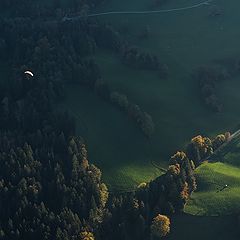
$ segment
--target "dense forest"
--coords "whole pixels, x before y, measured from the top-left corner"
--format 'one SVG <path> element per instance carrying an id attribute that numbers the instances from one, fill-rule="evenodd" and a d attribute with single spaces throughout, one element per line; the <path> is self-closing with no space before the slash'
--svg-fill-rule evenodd
<path id="1" fill-rule="evenodd" d="M 102 77 L 99 67 L 95 61 L 86 57 L 98 48 L 107 48 L 116 53 L 124 64 L 133 68 L 144 68 L 156 72 L 162 79 L 168 76 L 168 67 L 155 56 L 129 44 L 113 27 L 84 17 L 75 21 L 63 21 L 64 16 L 69 16 L 80 12 L 84 15 L 87 10 L 102 2 L 95 0 L 82 1 L 72 0 L 65 4 L 61 1 L 55 0 L 49 3 L 25 0 L 20 4 L 15 0 L 1 0 L 0 10 L 7 15 L 0 18 L 0 60 L 6 63 L 11 73 L 8 82 L 2 81 L 0 87 L 1 110 L 0 115 L 0 159 L 1 163 L 0 174 L 0 239 L 26 239 L 89 240 L 98 239 L 111 240 L 136 239 L 141 240 L 162 238 L 169 233 L 171 225 L 171 216 L 182 211 L 192 192 L 196 190 L 197 185 L 193 170 L 221 145 L 228 140 L 229 134 L 216 136 L 215 140 L 200 136 L 193 138 L 184 151 L 178 151 L 169 160 L 169 166 L 165 174 L 148 183 L 141 183 L 138 188 L 128 192 L 110 192 L 101 179 L 101 170 L 92 164 L 88 157 L 86 144 L 83 138 L 76 135 L 74 117 L 67 112 L 56 111 L 54 105 L 64 100 L 66 84 L 80 84 L 115 106 L 130 117 L 148 138 L 154 133 L 154 122 L 151 116 L 124 94 L 111 89 Z M 207 69 L 201 69 L 197 75 L 202 95 L 208 105 L 216 111 L 220 111 L 221 105 L 214 93 L 215 83 L 221 76 Z M 29 69 L 33 72 L 33 76 L 23 73 Z M 158 5 L 165 1 L 153 1 Z"/>

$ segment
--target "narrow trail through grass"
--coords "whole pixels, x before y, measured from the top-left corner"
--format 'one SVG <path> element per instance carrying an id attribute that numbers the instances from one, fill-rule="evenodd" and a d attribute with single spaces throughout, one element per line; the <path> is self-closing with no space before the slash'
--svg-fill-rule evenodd
<path id="1" fill-rule="evenodd" d="M 146 11 L 112 11 L 88 14 L 87 15 L 70 17 L 65 17 L 61 20 L 64 21 L 75 20 L 88 17 L 92 17 L 110 15 L 126 15 L 124 14 L 131 15 L 142 15 L 157 14 L 166 13 L 179 12 L 193 9 L 208 5 L 210 5 L 213 0 L 206 0 L 208 1 L 201 2 L 197 4 L 190 5 L 183 7 L 167 9 L 158 10 Z"/>

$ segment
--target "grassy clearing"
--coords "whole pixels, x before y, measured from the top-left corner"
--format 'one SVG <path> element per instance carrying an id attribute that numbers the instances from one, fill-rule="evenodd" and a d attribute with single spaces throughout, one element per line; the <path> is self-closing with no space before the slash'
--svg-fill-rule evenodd
<path id="1" fill-rule="evenodd" d="M 236 108 L 235 103 L 240 101 L 240 96 L 237 91 L 240 87 L 239 77 L 228 82 L 222 82 L 218 87 L 219 98 L 224 100 L 224 113 L 216 114 L 208 111 L 202 103 L 197 93 L 197 83 L 193 81 L 190 75 L 193 69 L 200 65 L 238 55 L 240 51 L 238 39 L 240 35 L 237 23 L 240 19 L 238 11 L 239 1 L 234 0 L 230 3 L 220 0 L 215 4 L 224 9 L 224 16 L 213 18 L 207 17 L 211 8 L 205 7 L 184 12 L 158 15 L 136 16 L 131 15 L 99 17 L 99 20 L 110 22 L 118 29 L 127 28 L 125 36 L 131 43 L 140 47 L 148 52 L 156 54 L 164 62 L 168 64 L 170 71 L 169 79 L 161 80 L 155 72 L 134 70 L 122 65 L 118 57 L 112 53 L 100 50 L 93 56 L 99 64 L 104 78 L 112 88 L 126 94 L 132 102 L 139 104 L 141 108 L 151 114 L 156 125 L 156 132 L 149 143 L 144 137 L 134 123 L 111 105 L 95 97 L 92 93 L 76 88 L 69 91 L 68 106 L 74 112 L 84 118 L 90 130 L 86 139 L 89 143 L 89 153 L 92 161 L 98 165 L 103 171 L 103 175 L 111 186 L 119 169 L 127 169 L 135 167 L 136 171 L 141 170 L 137 175 L 142 176 L 142 168 L 137 166 L 147 166 L 148 159 L 152 159 L 159 165 L 165 167 L 168 163 L 169 156 L 177 150 L 182 149 L 187 142 L 195 135 L 201 134 L 212 136 L 233 128 L 239 120 L 240 114 L 240 108 Z M 96 11 L 121 10 L 149 10 L 150 0 L 138 0 L 126 1 L 111 0 L 105 3 Z M 183 5 L 197 4 L 197 0 L 184 0 L 180 2 L 173 0 L 165 4 L 163 8 L 179 7 Z M 150 30 L 150 37 L 145 40 L 141 40 L 137 37 L 147 26 Z M 128 178 L 130 171 L 126 171 L 122 178 L 124 178 L 123 187 L 127 187 L 127 181 L 131 187 L 134 182 Z"/>
<path id="2" fill-rule="evenodd" d="M 214 155 L 211 159 L 213 161 L 219 161 L 214 163 L 205 163 L 200 166 L 195 170 L 197 179 L 198 186 L 198 190 L 192 195 L 191 199 L 187 205 L 185 211 L 192 214 L 197 215 L 226 215 L 238 212 L 240 211 L 240 166 L 240 137 L 238 136 Z M 229 187 L 221 191 L 219 191 L 226 183 Z"/>
<path id="3" fill-rule="evenodd" d="M 240 211 L 240 174 L 239 168 L 225 163 L 216 162 L 218 163 L 205 163 L 196 169 L 196 174 L 198 186 L 198 190 L 193 194 L 184 211 L 195 215 L 211 215 L 209 216 L 227 215 L 232 214 Z M 227 183 L 228 187 L 224 189 L 223 188 Z"/>
<path id="4" fill-rule="evenodd" d="M 142 134 L 132 121 L 123 113 L 110 104 L 101 99 L 89 90 L 76 86 L 72 86 L 68 91 L 67 101 L 63 107 L 68 109 L 75 116 L 77 123 L 77 130 L 78 134 L 84 137 L 88 145 L 89 159 L 102 169 L 104 180 L 111 189 L 131 189 L 135 187 L 140 183 L 144 181 L 150 181 L 163 173 L 157 169 L 152 165 L 150 160 L 157 162 L 158 159 L 153 158 L 150 154 L 152 146 L 148 140 L 142 136 Z"/>
<path id="5" fill-rule="evenodd" d="M 111 184 L 109 187 L 110 190 L 118 190 L 116 191 L 122 190 L 124 191 L 136 189 L 136 188 L 140 183 L 144 182 L 148 182 L 162 174 L 162 172 L 151 165 L 149 164 L 141 166 L 140 167 L 138 163 L 134 165 L 127 165 L 120 167 L 116 169 L 108 170 L 108 174 L 103 175 L 103 180 L 108 183 L 110 182 Z"/>

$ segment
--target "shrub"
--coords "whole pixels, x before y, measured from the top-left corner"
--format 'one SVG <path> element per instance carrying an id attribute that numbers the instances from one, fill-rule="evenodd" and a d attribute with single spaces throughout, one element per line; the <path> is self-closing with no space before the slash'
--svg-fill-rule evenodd
<path id="1" fill-rule="evenodd" d="M 152 223 L 151 228 L 151 232 L 152 236 L 161 237 L 163 237 L 167 235 L 170 231 L 170 221 L 168 217 L 167 216 L 158 214 L 153 220 Z"/>

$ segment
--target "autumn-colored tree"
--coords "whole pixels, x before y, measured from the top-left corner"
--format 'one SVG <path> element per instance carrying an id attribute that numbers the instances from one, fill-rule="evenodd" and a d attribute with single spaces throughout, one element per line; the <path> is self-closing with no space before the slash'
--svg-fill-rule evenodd
<path id="1" fill-rule="evenodd" d="M 231 136 L 231 133 L 229 132 L 227 132 L 224 134 L 225 136 L 226 141 L 229 141 Z"/>
<path id="2" fill-rule="evenodd" d="M 152 223 L 151 227 L 151 231 L 152 237 L 163 237 L 167 235 L 170 231 L 170 220 L 167 216 L 158 214 L 153 220 Z"/>
<path id="3" fill-rule="evenodd" d="M 181 198 L 183 199 L 184 203 L 185 204 L 189 197 L 189 191 L 188 184 L 186 181 L 183 186 L 183 188 L 180 194 Z"/>
<path id="4" fill-rule="evenodd" d="M 108 199 L 108 195 L 109 195 L 107 186 L 103 183 L 101 183 L 99 187 L 100 195 L 99 193 L 100 205 L 104 208 L 106 204 Z"/>
<path id="5" fill-rule="evenodd" d="M 217 137 L 212 141 L 213 149 L 215 150 L 223 144 L 226 140 L 226 138 L 224 134 L 219 134 L 221 135 L 217 135 Z"/>
<path id="6" fill-rule="evenodd" d="M 183 151 L 179 151 L 175 153 L 170 159 L 170 164 L 175 165 L 175 164 L 179 164 L 181 165 L 183 161 L 186 157 L 186 155 Z"/>
<path id="7" fill-rule="evenodd" d="M 168 169 L 168 171 L 171 175 L 175 175 L 175 176 L 180 174 L 180 169 L 181 171 L 180 166 L 179 164 L 174 164 L 176 165 L 170 165 Z"/>
<path id="8" fill-rule="evenodd" d="M 94 240 L 95 239 L 93 233 L 88 231 L 85 231 L 81 232 L 80 236 L 81 238 L 79 239 L 84 240 Z"/>
<path id="9" fill-rule="evenodd" d="M 206 160 L 203 158 L 207 158 L 209 156 L 213 153 L 213 147 L 211 139 L 207 138 L 209 137 L 204 137 L 200 135 L 196 136 L 197 137 L 192 138 L 191 142 L 188 146 L 187 150 L 188 158 L 192 160 L 193 160 L 196 165 L 199 165 L 201 161 Z"/>

